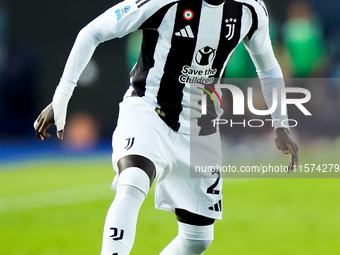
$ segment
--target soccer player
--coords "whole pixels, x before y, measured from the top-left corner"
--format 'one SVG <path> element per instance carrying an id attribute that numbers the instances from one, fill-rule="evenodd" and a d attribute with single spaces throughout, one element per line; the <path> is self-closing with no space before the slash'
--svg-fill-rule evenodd
<path id="1" fill-rule="evenodd" d="M 67 106 L 80 75 L 93 54 L 98 44 L 111 39 L 124 36 L 138 29 L 144 30 L 140 56 L 131 73 L 131 84 L 120 104 L 118 123 L 113 135 L 113 166 L 117 172 L 112 187 L 117 191 L 105 221 L 101 255 L 125 255 L 130 253 L 134 242 L 138 212 L 154 179 L 158 176 L 155 191 L 155 200 L 156 208 L 171 211 L 176 214 L 178 223 L 178 235 L 161 253 L 162 255 L 201 254 L 210 246 L 214 236 L 214 220 L 222 218 L 222 181 L 218 172 L 211 172 L 211 178 L 190 178 L 190 170 L 192 158 L 202 165 L 212 165 L 221 164 L 221 153 L 219 131 L 212 125 L 211 118 L 221 115 L 220 106 L 215 106 L 212 100 L 207 100 L 208 114 L 203 115 L 200 106 L 205 83 L 213 88 L 215 78 L 221 78 L 235 47 L 243 40 L 256 66 L 267 105 L 271 105 L 273 87 L 279 89 L 284 86 L 280 67 L 274 55 L 268 32 L 268 12 L 262 0 L 126 0 L 109 9 L 90 23 L 80 31 L 72 49 L 51 104 L 44 109 L 34 124 L 37 136 L 41 141 L 50 136 L 46 131 L 50 125 L 56 124 L 58 139 L 63 138 Z M 276 136 L 276 146 L 284 153 L 293 155 L 289 170 L 296 166 L 298 162 L 297 147 L 288 135 L 288 130 L 281 125 L 281 121 L 276 121 L 274 125 Z M 279 107 L 272 115 L 273 119 L 281 119 L 288 116 L 281 116 Z M 270 78 L 279 78 L 280 82 Z M 198 85 L 202 88 L 194 90 Z"/>

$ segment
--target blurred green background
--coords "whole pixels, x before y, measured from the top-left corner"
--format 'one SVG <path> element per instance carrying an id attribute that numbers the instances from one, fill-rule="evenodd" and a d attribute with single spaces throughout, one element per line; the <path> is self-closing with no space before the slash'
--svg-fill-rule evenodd
<path id="1" fill-rule="evenodd" d="M 1 164 L 2 169 L 7 169 L 0 172 L 0 230 L 1 236 L 0 254 L 16 255 L 23 254 L 42 255 L 67 254 L 100 254 L 102 230 L 107 210 L 114 196 L 114 192 L 110 189 L 110 181 L 114 175 L 109 156 L 98 155 L 91 157 L 73 158 L 67 157 L 26 160 L 19 163 Z M 340 178 L 317 178 L 224 178 L 223 220 L 215 223 L 215 240 L 205 254 L 232 254 L 237 255 L 250 254 L 335 255 L 340 253 L 339 240 L 340 220 L 339 188 Z M 177 226 L 174 214 L 154 209 L 152 188 L 141 209 L 137 229 L 136 242 L 131 254 L 158 254 L 177 234 Z M 327 162 L 339 162 L 338 152 L 340 148 L 340 142 L 333 146 L 322 146 L 318 148 L 301 150 L 301 163 L 310 162 L 318 163 Z M 279 164 L 286 163 L 289 159 L 277 152 L 274 161 Z"/>

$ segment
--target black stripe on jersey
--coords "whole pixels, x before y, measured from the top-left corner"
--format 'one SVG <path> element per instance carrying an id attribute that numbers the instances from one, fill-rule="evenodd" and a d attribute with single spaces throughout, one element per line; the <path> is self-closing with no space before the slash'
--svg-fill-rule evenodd
<path id="1" fill-rule="evenodd" d="M 139 28 L 140 29 L 157 29 L 160 25 L 164 17 L 168 11 L 176 2 L 172 2 L 164 6 L 160 9 L 143 23 Z"/>
<path id="2" fill-rule="evenodd" d="M 143 29 L 143 36 L 140 54 L 136 65 L 129 76 L 132 78 L 132 85 L 134 89 L 133 93 L 134 95 L 143 96 L 145 95 L 146 83 L 146 79 L 150 68 L 154 67 L 154 54 L 159 35 L 156 29 L 158 28 L 162 21 L 166 13 L 172 5 L 176 3 L 170 3 L 159 10 L 142 24 L 138 29 Z"/>
<path id="3" fill-rule="evenodd" d="M 154 54 L 159 34 L 158 34 L 157 30 L 143 30 L 143 36 L 140 54 L 136 65 L 129 76 L 132 78 L 132 86 L 134 89 L 132 93 L 134 95 L 141 96 L 145 96 L 146 84 L 146 79 L 150 69 L 154 66 Z"/>
<path id="4" fill-rule="evenodd" d="M 160 106 L 162 111 L 166 113 L 165 117 L 160 116 L 173 130 L 178 131 L 180 126 L 179 120 L 179 116 L 182 110 L 182 104 L 184 84 L 180 83 L 178 79 L 184 65 L 191 66 L 192 58 L 194 54 L 196 43 L 201 10 L 202 5 L 202 1 L 194 0 L 179 1 L 177 7 L 175 21 L 171 42 L 171 46 L 164 68 L 164 74 L 161 80 L 159 90 L 157 96 L 157 102 Z M 175 36 L 175 33 L 190 25 L 194 38 Z M 186 20 L 183 15 L 186 10 L 191 10 L 193 13 L 193 18 L 189 20 Z"/>
<path id="5" fill-rule="evenodd" d="M 249 40 L 250 41 L 254 33 L 258 28 L 258 19 L 257 14 L 253 6 L 252 6 L 248 4 L 242 3 L 249 8 L 252 14 L 252 25 L 247 35 L 247 36 Z"/>
<path id="6" fill-rule="evenodd" d="M 211 97 L 207 96 L 207 113 L 206 115 L 202 115 L 197 121 L 197 125 L 200 127 L 199 136 L 203 136 L 212 134 L 216 132 L 217 131 L 216 127 L 214 127 L 212 120 L 213 120 L 217 118 L 217 114 L 216 112 L 214 103 Z M 207 94 L 206 92 L 203 93 Z"/>

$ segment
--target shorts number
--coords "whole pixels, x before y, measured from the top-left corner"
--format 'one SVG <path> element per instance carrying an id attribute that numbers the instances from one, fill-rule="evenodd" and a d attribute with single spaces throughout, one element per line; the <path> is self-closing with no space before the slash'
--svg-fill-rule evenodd
<path id="1" fill-rule="evenodd" d="M 220 190 L 216 189 L 215 189 L 219 183 L 220 179 L 220 173 L 217 169 L 217 171 L 212 172 L 212 175 L 216 174 L 218 175 L 216 180 L 209 188 L 208 186 L 207 193 L 210 194 L 218 194 L 216 195 L 220 194 Z"/>

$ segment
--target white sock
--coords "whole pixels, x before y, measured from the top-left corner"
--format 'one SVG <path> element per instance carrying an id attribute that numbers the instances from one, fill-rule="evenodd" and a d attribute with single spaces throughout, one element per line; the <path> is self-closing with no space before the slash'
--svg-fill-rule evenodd
<path id="1" fill-rule="evenodd" d="M 113 202 L 108 211 L 105 222 L 104 227 L 103 239 L 101 255 L 128 255 L 132 248 L 135 238 L 137 219 L 139 210 L 146 196 L 150 185 L 150 181 L 148 175 L 141 169 L 133 167 L 126 169 L 120 174 L 118 182 L 116 195 Z"/>
<path id="2" fill-rule="evenodd" d="M 209 247 L 213 240 L 214 236 L 214 224 L 209 225 L 205 226 L 197 226 L 178 222 L 178 234 L 176 238 L 159 254 L 162 255 L 199 255 L 203 254 L 205 250 Z"/>

